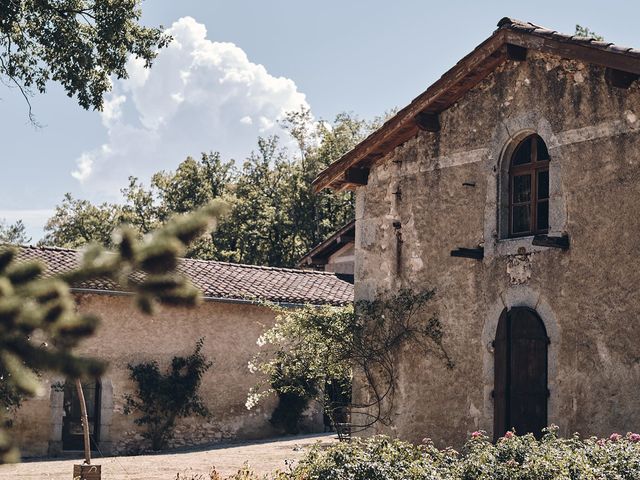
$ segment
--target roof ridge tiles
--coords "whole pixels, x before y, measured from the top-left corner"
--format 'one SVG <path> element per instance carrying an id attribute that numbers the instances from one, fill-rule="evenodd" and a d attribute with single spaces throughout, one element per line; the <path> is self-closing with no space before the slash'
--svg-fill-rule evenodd
<path id="1" fill-rule="evenodd" d="M 76 249 L 65 247 L 54 246 L 42 245 L 30 245 L 5 243 L 0 246 L 5 246 L 14 247 L 39 251 L 61 251 L 77 253 L 81 252 L 81 249 Z"/>
<path id="2" fill-rule="evenodd" d="M 353 286 L 339 278 L 334 273 L 276 267 L 265 267 L 235 263 L 182 258 L 178 265 L 178 271 L 187 277 L 200 290 L 205 298 L 253 301 L 280 302 L 296 304 L 335 305 L 344 305 L 353 302 Z M 43 262 L 46 266 L 44 277 L 60 274 L 78 267 L 80 261 L 79 250 L 59 247 L 24 245 L 15 245 L 18 250 L 17 260 L 21 262 L 35 260 Z M 112 292 L 121 291 L 119 284 L 108 278 L 96 278 L 73 286 L 80 291 L 94 292 Z M 144 274 L 138 271 L 132 273 L 132 280 L 138 282 L 144 280 Z"/>
<path id="3" fill-rule="evenodd" d="M 335 275 L 331 272 L 327 272 L 308 269 L 300 269 L 285 267 L 279 267 L 256 265 L 238 263 L 213 260 L 208 260 L 184 257 L 180 257 L 179 260 L 182 261 L 207 264 L 213 264 L 258 270 L 275 271 L 288 272 L 302 274 L 327 275 Z M 26 249 L 40 251 L 60 251 L 72 253 L 82 253 L 82 248 L 73 248 L 44 245 L 33 245 L 11 244 L 2 244 L 5 245 Z"/>
<path id="4" fill-rule="evenodd" d="M 332 275 L 335 275 L 331 272 L 306 269 L 298 269 L 286 267 L 279 267 L 256 265 L 238 263 L 213 260 L 208 260 L 183 257 L 179 259 L 191 262 L 200 262 L 210 264 L 214 264 L 230 266 L 250 269 L 272 271 L 278 271 L 302 274 Z"/>

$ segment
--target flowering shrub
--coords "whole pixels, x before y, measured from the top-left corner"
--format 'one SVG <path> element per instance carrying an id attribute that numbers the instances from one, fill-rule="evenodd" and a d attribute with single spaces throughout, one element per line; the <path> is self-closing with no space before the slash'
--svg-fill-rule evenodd
<path id="1" fill-rule="evenodd" d="M 461 453 L 450 448 L 439 450 L 427 439 L 419 446 L 382 436 L 377 436 L 366 439 L 355 438 L 349 443 L 339 443 L 328 447 L 314 446 L 299 463 L 289 471 L 275 474 L 271 480 L 522 480 L 640 480 L 640 434 L 630 433 L 625 435 L 613 434 L 607 439 L 590 438 L 582 439 L 576 435 L 570 438 L 560 438 L 556 436 L 557 427 L 549 427 L 541 440 L 537 440 L 531 435 L 519 436 L 510 431 L 494 445 L 484 432 L 474 432 Z"/>
<path id="2" fill-rule="evenodd" d="M 377 422 L 388 425 L 392 423 L 395 388 L 397 384 L 397 354 L 406 347 L 442 360 L 449 369 L 455 364 L 443 344 L 445 334 L 443 326 L 429 305 L 435 294 L 434 289 L 418 292 L 402 289 L 393 294 L 371 301 L 357 301 L 355 307 L 310 306 L 294 309 L 272 306 L 277 315 L 275 325 L 262 334 L 257 343 L 260 349 L 248 365 L 249 371 L 263 373 L 262 377 L 249 393 L 246 404 L 248 409 L 255 407 L 261 400 L 274 393 L 278 394 L 280 405 L 271 422 L 282 427 L 288 432 L 296 432 L 297 420 L 309 401 L 318 401 L 333 425 L 348 422 L 352 433 L 362 431 Z M 363 403 L 351 403 L 351 381 L 355 370 L 368 389 L 369 398 Z M 360 419 L 360 424 L 353 423 L 353 417 Z M 361 413 L 348 419 L 350 413 Z"/>
<path id="3" fill-rule="evenodd" d="M 457 452 L 451 449 L 439 450 L 429 443 L 417 447 L 408 443 L 382 436 L 377 436 L 366 440 L 355 438 L 350 443 L 342 442 L 328 448 L 314 447 L 298 464 L 291 472 L 278 474 L 275 478 L 279 480 L 319 480 L 323 479 L 344 480 L 441 480 L 452 478 L 450 472 L 457 459 Z"/>

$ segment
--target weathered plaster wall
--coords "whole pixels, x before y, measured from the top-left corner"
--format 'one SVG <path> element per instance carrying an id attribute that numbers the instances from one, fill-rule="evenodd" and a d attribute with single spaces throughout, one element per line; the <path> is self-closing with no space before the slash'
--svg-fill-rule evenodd
<path id="1" fill-rule="evenodd" d="M 368 185 L 358 188 L 356 210 L 356 299 L 370 299 L 406 286 L 417 290 L 437 288 L 437 297 L 431 306 L 446 326 L 445 343 L 457 366 L 449 371 L 441 362 L 405 351 L 401 357 L 393 427 L 378 429 L 416 442 L 428 436 L 441 445 L 460 445 L 470 432 L 480 428 L 493 433 L 493 356 L 490 348 L 501 309 L 522 304 L 537 309 L 551 338 L 549 354 L 549 422 L 559 425 L 563 434 L 607 435 L 613 431 L 640 430 L 640 357 L 637 346 L 640 341 L 640 271 L 638 267 L 640 218 L 640 86 L 637 81 L 628 91 L 607 85 L 603 68 L 530 52 L 527 62 L 506 62 L 450 109 L 441 114 L 442 130 L 437 134 L 425 132 L 395 150 L 371 169 Z M 551 157 L 551 234 L 568 233 L 572 247 L 567 251 L 531 245 L 532 238 L 506 240 L 500 211 L 505 199 L 500 193 L 505 170 L 501 160 L 518 139 L 537 131 L 548 145 Z M 485 246 L 484 261 L 450 257 L 451 249 L 470 247 Z M 398 259 L 395 222 L 400 222 L 402 243 Z M 356 401 L 363 396 L 362 383 L 355 385 Z"/>
<path id="2" fill-rule="evenodd" d="M 214 417 L 209 421 L 199 418 L 185 419 L 178 424 L 171 447 L 209 443 L 226 440 L 266 437 L 276 433 L 268 422 L 276 399 L 248 411 L 245 406 L 248 391 L 259 379 L 248 371 L 248 363 L 256 351 L 256 340 L 266 328 L 273 324 L 274 315 L 267 307 L 253 305 L 212 302 L 205 302 L 195 309 L 167 308 L 150 317 L 140 314 L 129 296 L 81 295 L 77 297 L 80 311 L 100 315 L 102 322 L 97 334 L 83 343 L 80 350 L 83 354 L 103 359 L 109 363 L 109 368 L 102 380 L 103 395 L 101 435 L 101 449 L 117 453 L 131 453 L 148 448 L 131 416 L 123 415 L 124 394 L 134 392 L 135 387 L 128 375 L 127 365 L 156 359 L 163 371 L 175 355 L 187 355 L 192 352 L 198 339 L 205 336 L 203 352 L 214 364 L 204 377 L 200 393 Z M 51 384 L 60 379 L 44 378 L 43 394 L 37 398 L 26 402 L 19 412 L 14 430 L 19 436 L 24 456 L 44 455 L 61 450 L 62 394 L 51 389 Z M 307 424 L 312 431 L 322 428 L 322 415 L 312 410 Z"/>
<path id="3" fill-rule="evenodd" d="M 325 271 L 334 272 L 334 273 L 352 275 L 354 274 L 354 264 L 355 246 L 353 243 L 349 243 L 330 256 L 326 265 L 325 266 Z"/>

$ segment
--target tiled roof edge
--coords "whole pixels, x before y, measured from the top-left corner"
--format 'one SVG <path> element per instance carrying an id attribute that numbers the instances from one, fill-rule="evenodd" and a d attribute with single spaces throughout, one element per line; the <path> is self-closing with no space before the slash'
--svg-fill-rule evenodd
<path id="1" fill-rule="evenodd" d="M 328 272 L 304 269 L 299 269 L 283 267 L 277 267 L 254 265 L 220 261 L 216 260 L 207 260 L 184 257 L 178 258 L 182 262 L 188 262 L 213 264 L 236 267 L 258 270 L 276 271 L 283 272 L 288 272 L 300 274 L 325 275 L 331 276 L 335 274 Z M 47 251 L 56 251 L 72 253 L 82 253 L 82 248 L 76 249 L 64 247 L 52 246 L 31 245 L 9 244 L 1 244 L 2 247 L 11 247 L 34 250 Z"/>

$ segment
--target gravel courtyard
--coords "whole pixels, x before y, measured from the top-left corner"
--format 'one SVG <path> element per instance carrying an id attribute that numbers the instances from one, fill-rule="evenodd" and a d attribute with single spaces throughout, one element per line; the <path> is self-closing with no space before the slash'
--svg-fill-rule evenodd
<path id="1" fill-rule="evenodd" d="M 223 475 L 234 473 L 246 462 L 258 473 L 262 474 L 284 468 L 286 460 L 295 460 L 301 457 L 307 447 L 319 442 L 326 444 L 336 441 L 333 435 L 318 435 L 287 437 L 251 443 L 238 443 L 215 447 L 175 451 L 168 453 L 136 456 L 96 458 L 94 463 L 102 465 L 102 480 L 175 480 L 176 473 L 207 474 L 213 465 Z M 77 459 L 54 459 L 50 460 L 29 460 L 17 465 L 0 465 L 0 480 L 72 480 L 73 463 L 79 463 Z"/>

